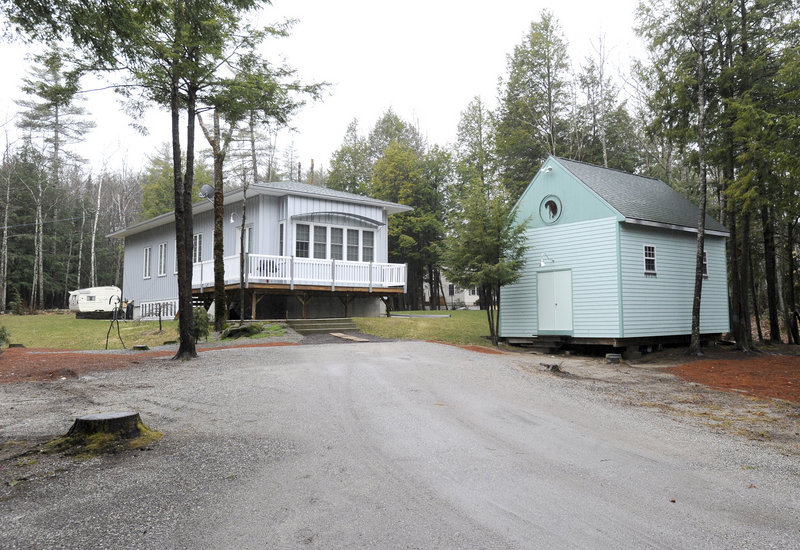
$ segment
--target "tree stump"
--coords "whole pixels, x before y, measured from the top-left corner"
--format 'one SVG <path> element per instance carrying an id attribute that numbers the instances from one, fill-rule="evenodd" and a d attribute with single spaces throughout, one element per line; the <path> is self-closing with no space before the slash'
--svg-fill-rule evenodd
<path id="1" fill-rule="evenodd" d="M 116 435 L 125 438 L 132 438 L 140 435 L 140 427 L 141 421 L 139 413 L 131 412 L 107 412 L 109 413 L 92 414 L 77 418 L 68 432 L 66 437 L 84 437 L 93 435 L 99 433 Z"/>

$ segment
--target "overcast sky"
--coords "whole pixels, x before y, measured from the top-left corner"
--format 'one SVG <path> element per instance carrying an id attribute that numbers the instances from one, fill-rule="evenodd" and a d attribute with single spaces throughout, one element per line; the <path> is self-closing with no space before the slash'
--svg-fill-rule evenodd
<path id="1" fill-rule="evenodd" d="M 613 71 L 628 71 L 631 55 L 641 55 L 642 47 L 632 30 L 637 0 L 613 0 L 606 2 L 563 0 L 549 5 L 541 1 L 407 0 L 400 2 L 369 0 L 277 0 L 260 15 L 259 23 L 266 24 L 286 18 L 298 19 L 291 37 L 270 42 L 267 56 L 285 59 L 306 82 L 328 81 L 332 84 L 324 100 L 307 106 L 293 119 L 294 133 L 283 132 L 277 145 L 282 150 L 292 142 L 305 171 L 313 158 L 317 167 L 328 167 L 331 155 L 340 145 L 349 122 L 357 118 L 363 135 L 389 107 L 406 120 L 416 123 L 429 142 L 444 145 L 454 140 L 460 113 L 474 96 L 479 95 L 490 105 L 495 105 L 498 79 L 506 74 L 506 59 L 544 8 L 551 10 L 560 22 L 569 44 L 575 71 L 603 34 Z M 169 137 L 169 114 L 157 110 L 145 118 L 151 134 L 147 137 L 135 134 L 112 93 L 91 93 L 85 105 L 99 123 L 80 153 L 91 160 L 94 171 L 105 161 L 113 170 L 125 162 L 132 167 L 141 166 Z M 0 123 L 13 119 L 16 109 L 13 100 L 21 97 L 20 80 L 26 73 L 25 47 L 0 43 L 4 69 L 0 87 Z M 204 145 L 204 138 L 198 132 L 198 146 Z"/>

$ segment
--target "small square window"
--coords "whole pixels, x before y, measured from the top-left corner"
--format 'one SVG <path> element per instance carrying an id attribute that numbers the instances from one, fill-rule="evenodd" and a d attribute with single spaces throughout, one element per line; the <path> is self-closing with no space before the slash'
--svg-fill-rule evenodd
<path id="1" fill-rule="evenodd" d="M 703 251 L 702 266 L 702 275 L 704 279 L 708 279 L 708 262 L 707 255 L 706 251 Z"/>
<path id="2" fill-rule="evenodd" d="M 644 274 L 647 276 L 656 276 L 657 273 L 656 268 L 656 250 L 655 246 L 649 245 L 644 245 L 643 249 L 644 257 Z"/>

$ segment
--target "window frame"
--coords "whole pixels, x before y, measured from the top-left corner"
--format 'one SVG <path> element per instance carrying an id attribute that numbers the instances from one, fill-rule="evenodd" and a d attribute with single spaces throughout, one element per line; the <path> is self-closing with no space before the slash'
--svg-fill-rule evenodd
<path id="1" fill-rule="evenodd" d="M 166 275 L 167 248 L 167 243 L 165 242 L 159 244 L 158 258 L 157 275 L 159 277 L 165 277 Z"/>
<path id="2" fill-rule="evenodd" d="M 253 247 L 252 237 L 253 235 L 253 224 L 245 224 L 245 252 L 249 254 L 252 253 Z M 235 250 L 235 254 L 238 255 L 241 253 L 241 233 L 242 229 L 240 225 L 236 227 Z"/>
<path id="3" fill-rule="evenodd" d="M 315 259 L 329 259 L 328 236 L 330 226 L 320 224 L 311 226 L 311 233 L 310 237 L 312 246 L 310 251 Z M 322 250 L 322 256 L 318 256 L 318 248 L 321 244 Z M 318 236 L 321 232 L 323 240 L 318 240 Z"/>
<path id="4" fill-rule="evenodd" d="M 344 254 L 345 246 L 344 242 L 345 228 L 338 226 L 330 226 L 330 248 L 329 259 L 333 260 L 344 261 Z M 334 232 L 338 233 L 338 242 L 334 242 Z M 334 247 L 336 247 L 337 252 L 338 252 L 334 258 Z"/>
<path id="5" fill-rule="evenodd" d="M 301 224 L 295 224 L 294 237 L 294 256 L 300 258 L 309 258 L 311 250 L 310 246 L 311 242 L 311 224 Z M 301 227 L 307 228 L 307 232 L 305 240 L 300 240 L 299 237 Z M 301 253 L 300 246 L 301 242 L 305 244 L 304 256 Z"/>
<path id="6" fill-rule="evenodd" d="M 643 271 L 644 275 L 649 277 L 653 277 L 657 276 L 657 250 L 655 245 L 645 244 L 643 246 Z M 648 269 L 648 260 L 652 261 L 652 269 Z M 652 254 L 648 255 L 649 249 L 649 248 Z"/>
<path id="7" fill-rule="evenodd" d="M 367 263 L 373 263 L 375 260 L 375 231 L 371 230 L 363 229 L 360 236 L 361 240 L 361 245 L 360 249 L 361 255 L 361 261 Z M 368 233 L 371 237 L 371 244 L 367 246 L 365 237 Z M 368 249 L 370 252 L 370 256 L 368 260 L 366 252 Z"/>
<path id="8" fill-rule="evenodd" d="M 708 260 L 707 253 L 704 249 L 703 251 L 702 262 L 702 273 L 703 279 L 709 279 Z"/>
<path id="9" fill-rule="evenodd" d="M 192 259 L 193 263 L 200 263 L 203 261 L 202 258 L 202 233 L 197 233 L 193 235 L 192 242 Z"/>
<path id="10" fill-rule="evenodd" d="M 151 258 L 152 246 L 146 246 L 143 250 L 143 279 L 151 279 Z"/>

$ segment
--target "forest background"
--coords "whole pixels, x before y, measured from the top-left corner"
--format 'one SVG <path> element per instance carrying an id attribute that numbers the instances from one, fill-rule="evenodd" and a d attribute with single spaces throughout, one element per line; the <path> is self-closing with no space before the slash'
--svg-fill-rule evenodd
<path id="1" fill-rule="evenodd" d="M 732 331 L 740 341 L 753 334 L 762 339 L 791 338 L 797 292 L 796 269 L 800 143 L 800 47 L 797 0 L 772 1 L 673 0 L 641 3 L 636 15 L 637 31 L 648 51 L 622 75 L 610 70 L 604 39 L 595 39 L 592 56 L 571 60 L 562 27 L 553 13 L 543 11 L 508 55 L 505 75 L 500 75 L 493 109 L 478 95 L 464 107 L 452 143 L 431 144 L 420 130 L 420 121 L 403 120 L 390 108 L 367 129 L 352 121 L 326 169 L 306 167 L 289 151 L 278 151 L 274 136 L 288 122 L 264 117 L 255 124 L 243 124 L 234 132 L 225 172 L 225 187 L 236 187 L 254 181 L 298 180 L 413 205 L 415 211 L 393 218 L 389 260 L 409 264 L 408 308 L 421 309 L 425 282 L 437 289 L 442 272 L 459 285 L 475 284 L 475 250 L 491 251 L 494 262 L 508 252 L 501 229 L 513 204 L 548 154 L 557 155 L 661 179 L 697 203 L 707 182 L 708 212 L 731 230 L 728 248 Z M 21 89 L 19 126 L 25 139 L 5 143 L 0 174 L 0 199 L 3 230 L 0 252 L 0 309 L 20 312 L 65 307 L 68 291 L 79 287 L 121 283 L 122 244 L 104 235 L 173 208 L 172 161 L 168 145 L 141 169 L 115 166 L 92 167 L 72 152 L 93 124 L 79 98 L 80 76 L 67 49 L 51 47 L 34 59 Z M 213 183 L 211 157 L 195 161 L 195 185 Z M 467 240 L 483 239 L 476 249 L 463 246 Z"/>

